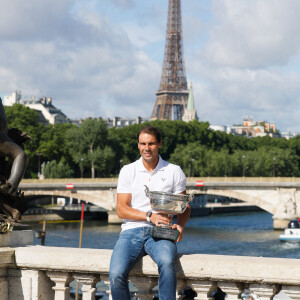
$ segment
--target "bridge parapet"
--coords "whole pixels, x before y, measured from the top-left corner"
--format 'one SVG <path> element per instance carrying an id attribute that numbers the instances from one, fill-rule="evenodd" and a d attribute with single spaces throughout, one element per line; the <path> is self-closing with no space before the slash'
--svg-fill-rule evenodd
<path id="1" fill-rule="evenodd" d="M 244 182 L 242 183 L 252 182 L 256 183 L 261 182 L 271 182 L 275 183 L 284 182 L 296 182 L 300 183 L 300 178 L 298 177 L 229 177 L 226 176 L 222 177 L 189 177 L 187 178 L 187 182 L 191 182 L 202 181 L 207 183 L 212 182 L 232 182 L 230 183 L 237 182 Z"/>
<path id="2" fill-rule="evenodd" d="M 110 259 L 112 250 L 30 246 L 31 247 L 9 248 L 3 249 L 0 253 L 0 266 L 1 300 L 11 299 L 18 300 L 24 299 L 65 300 L 70 298 L 69 294 L 70 290 L 69 283 L 76 279 L 82 286 L 83 300 L 95 299 L 96 283 L 103 280 L 106 285 L 107 294 L 110 294 L 108 276 Z M 300 299 L 300 261 L 296 259 L 291 259 L 233 256 L 193 254 L 189 255 L 179 255 L 176 265 L 178 282 L 177 286 L 178 294 L 177 299 L 183 299 L 180 295 L 183 288 L 190 286 L 197 294 L 194 299 L 198 300 L 213 299 L 211 295 L 218 288 L 228 295 L 226 299 L 232 300 L 240 298 L 242 293 L 247 290 L 260 297 L 261 300 L 282 299 L 279 295 L 285 294 L 285 299 Z M 149 256 L 146 256 L 136 265 L 130 274 L 130 281 L 135 287 L 134 291 L 138 299 L 152 299 L 157 285 L 158 275 L 157 268 Z"/>
<path id="3" fill-rule="evenodd" d="M 202 181 L 207 183 L 211 182 L 215 183 L 216 182 L 275 182 L 296 182 L 300 183 L 300 177 L 229 177 L 223 176 L 225 177 L 188 177 L 187 180 L 188 184 L 190 182 Z M 21 183 L 64 183 L 62 184 L 71 183 L 117 183 L 118 179 L 119 178 L 63 178 L 56 178 L 52 179 L 42 179 L 44 180 L 36 179 L 23 179 Z"/>

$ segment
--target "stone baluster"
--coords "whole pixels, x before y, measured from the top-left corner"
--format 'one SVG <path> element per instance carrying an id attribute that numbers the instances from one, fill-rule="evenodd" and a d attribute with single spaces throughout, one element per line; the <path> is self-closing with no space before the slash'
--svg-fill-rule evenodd
<path id="1" fill-rule="evenodd" d="M 239 299 L 239 295 L 242 293 L 243 287 L 239 284 L 232 282 L 218 282 L 218 286 L 223 292 L 227 294 L 226 300 L 235 300 Z"/>
<path id="2" fill-rule="evenodd" d="M 175 299 L 180 300 L 182 299 L 182 291 L 187 285 L 186 281 L 181 279 L 177 279 L 177 298 Z"/>
<path id="3" fill-rule="evenodd" d="M 261 284 L 250 284 L 249 286 L 250 292 L 251 290 L 253 294 L 260 297 L 260 300 L 268 300 L 273 299 L 273 297 L 277 292 L 278 291 L 275 285 Z"/>
<path id="4" fill-rule="evenodd" d="M 7 300 L 8 298 L 8 285 L 7 272 L 5 268 L 1 268 L 0 271 L 0 288 L 1 294 L 3 298 L 3 300 Z"/>
<path id="5" fill-rule="evenodd" d="M 197 294 L 197 296 L 193 299 L 198 300 L 206 300 L 210 299 L 213 300 L 213 298 L 211 298 L 208 296 L 213 289 L 217 287 L 216 286 L 214 282 L 213 282 L 201 280 L 187 280 L 187 285 L 191 287 Z"/>
<path id="6" fill-rule="evenodd" d="M 106 286 L 107 285 L 108 286 L 108 290 L 106 290 L 107 295 L 108 293 L 109 299 L 110 300 L 112 300 L 112 296 L 111 294 L 110 283 L 109 276 L 108 274 L 102 275 L 101 273 L 101 278 L 104 282 Z"/>
<path id="7" fill-rule="evenodd" d="M 107 295 L 108 293 L 108 299 L 111 300 L 112 300 L 111 292 L 110 287 L 109 275 L 107 274 L 101 274 L 101 278 L 105 284 L 106 285 L 108 286 L 108 290 L 104 291 L 106 292 Z"/>
<path id="8" fill-rule="evenodd" d="M 100 275 L 76 273 L 73 274 L 74 279 L 78 281 L 80 285 L 81 283 L 82 285 L 81 289 L 82 293 L 82 300 L 95 300 L 96 287 L 95 287 L 97 282 L 100 281 Z"/>
<path id="9" fill-rule="evenodd" d="M 291 286 L 283 285 L 281 290 L 289 297 L 293 300 L 300 300 L 300 287 L 298 286 Z"/>
<path id="10" fill-rule="evenodd" d="M 64 272 L 48 271 L 47 274 L 51 280 L 56 284 L 53 288 L 54 292 L 55 290 L 55 295 L 54 300 L 68 300 L 69 298 L 69 293 L 70 291 L 69 284 L 73 279 L 72 273 Z"/>
<path id="11" fill-rule="evenodd" d="M 136 293 L 138 300 L 148 300 L 153 299 L 153 289 L 157 284 L 157 278 L 149 277 L 140 277 L 130 276 L 130 281 L 138 290 Z"/>

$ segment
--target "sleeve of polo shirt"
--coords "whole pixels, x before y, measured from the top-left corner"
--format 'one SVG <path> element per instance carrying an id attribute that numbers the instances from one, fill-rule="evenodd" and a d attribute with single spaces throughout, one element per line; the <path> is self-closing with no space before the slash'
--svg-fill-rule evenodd
<path id="1" fill-rule="evenodd" d="M 174 189 L 175 189 L 174 193 L 177 194 L 181 193 L 186 190 L 186 177 L 182 170 L 178 165 L 175 173 L 174 174 Z"/>
<path id="2" fill-rule="evenodd" d="M 127 165 L 126 167 L 125 165 L 121 170 L 119 175 L 117 189 L 117 193 L 131 193 L 131 185 L 130 178 Z"/>

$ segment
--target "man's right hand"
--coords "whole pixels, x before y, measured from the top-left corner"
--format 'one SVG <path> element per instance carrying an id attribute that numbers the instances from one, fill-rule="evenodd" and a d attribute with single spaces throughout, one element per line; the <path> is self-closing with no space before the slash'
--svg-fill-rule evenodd
<path id="1" fill-rule="evenodd" d="M 155 225 L 159 227 L 162 227 L 164 225 L 171 225 L 172 221 L 172 217 L 173 216 L 159 213 L 152 213 L 151 218 L 150 216 L 150 221 Z"/>

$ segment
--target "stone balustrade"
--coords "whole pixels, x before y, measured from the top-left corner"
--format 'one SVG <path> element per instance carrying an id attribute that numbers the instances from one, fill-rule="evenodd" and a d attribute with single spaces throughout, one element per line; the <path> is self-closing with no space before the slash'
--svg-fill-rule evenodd
<path id="1" fill-rule="evenodd" d="M 48 300 L 52 299 L 59 300 L 70 299 L 70 282 L 76 280 L 81 284 L 82 300 L 88 300 L 95 299 L 96 283 L 102 280 L 108 287 L 107 293 L 110 295 L 108 273 L 112 250 L 66 248 L 58 247 L 28 246 L 15 248 L 0 248 L 0 290 L 1 300 Z M 213 299 L 211 293 L 219 288 L 227 295 L 227 300 L 231 300 L 241 298 L 241 294 L 248 289 L 262 300 L 280 299 L 300 299 L 300 260 L 292 259 L 213 255 L 192 254 L 190 255 L 179 255 L 177 264 L 178 290 L 178 299 L 182 299 L 180 293 L 184 287 L 189 286 L 198 294 L 194 299 L 202 300 Z M 153 289 L 157 284 L 158 278 L 157 267 L 150 257 L 146 256 L 135 266 L 130 275 L 130 282 L 137 288 L 136 299 L 153 299 Z M 282 298 L 278 297 L 279 292 L 286 295 Z"/>

